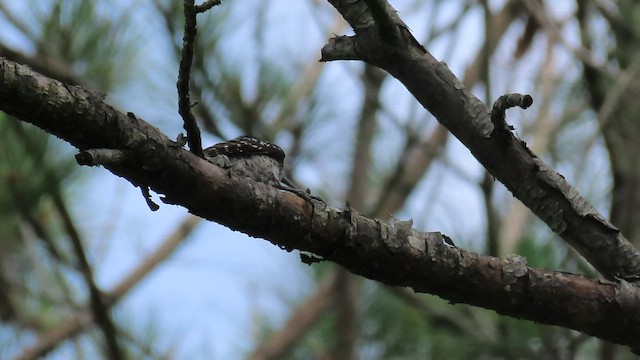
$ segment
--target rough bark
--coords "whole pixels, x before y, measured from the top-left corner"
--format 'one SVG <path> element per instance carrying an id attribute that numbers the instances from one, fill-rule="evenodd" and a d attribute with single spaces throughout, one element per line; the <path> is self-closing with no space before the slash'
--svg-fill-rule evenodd
<path id="1" fill-rule="evenodd" d="M 0 58 L 0 110 L 39 127 L 61 138 L 82 150 L 98 148 L 115 149 L 123 154 L 118 161 L 104 167 L 136 184 L 146 186 L 163 195 L 163 202 L 184 206 L 192 213 L 253 236 L 264 238 L 286 250 L 305 250 L 341 265 L 353 272 L 389 285 L 412 287 L 415 291 L 435 294 L 451 301 L 471 304 L 494 310 L 502 314 L 548 324 L 559 325 L 636 348 L 640 331 L 640 318 L 636 314 L 639 295 L 637 289 L 626 282 L 595 281 L 576 275 L 529 268 L 524 259 L 516 256 L 502 260 L 465 251 L 447 244 L 451 240 L 439 232 L 422 233 L 412 229 L 411 222 L 386 222 L 361 216 L 351 209 L 330 208 L 318 202 L 309 202 L 292 194 L 243 179 L 232 178 L 221 169 L 184 150 L 151 125 L 130 115 L 123 114 L 103 102 L 101 97 L 80 87 L 68 86 L 35 73 L 28 68 Z"/>

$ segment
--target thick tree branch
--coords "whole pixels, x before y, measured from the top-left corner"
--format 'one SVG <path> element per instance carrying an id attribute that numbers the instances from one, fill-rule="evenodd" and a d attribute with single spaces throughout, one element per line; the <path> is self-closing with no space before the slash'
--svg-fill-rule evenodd
<path id="1" fill-rule="evenodd" d="M 636 248 L 561 176 L 530 151 L 526 144 L 510 132 L 505 136 L 492 136 L 494 129 L 487 106 L 470 94 L 444 63 L 438 61 L 416 41 L 391 7 L 387 5 L 386 22 L 394 20 L 400 33 L 390 41 L 379 36 L 379 29 L 364 1 L 329 0 L 355 29 L 356 35 L 352 37 L 335 37 L 322 50 L 322 60 L 353 59 L 355 53 L 364 61 L 384 69 L 403 83 L 422 105 L 429 111 L 464 144 L 487 170 L 501 182 L 555 232 L 577 250 L 603 275 L 609 279 L 623 278 L 632 281 L 640 280 L 640 251 Z"/>
<path id="2" fill-rule="evenodd" d="M 164 195 L 163 202 L 184 206 L 192 213 L 253 236 L 264 238 L 286 250 L 297 249 L 310 252 L 341 265 L 355 273 L 391 285 L 412 287 L 414 291 L 432 293 L 454 302 L 462 302 L 494 310 L 502 314 L 548 324 L 563 326 L 639 349 L 640 318 L 637 313 L 640 296 L 638 289 L 624 281 L 616 283 L 590 280 L 581 276 L 529 268 L 523 259 L 516 256 L 503 260 L 465 251 L 445 244 L 446 237 L 438 232 L 424 233 L 411 229 L 411 222 L 385 222 L 364 217 L 351 210 L 326 207 L 322 203 L 308 201 L 266 185 L 231 177 L 221 169 L 181 148 L 148 123 L 121 113 L 103 102 L 100 97 L 80 87 L 68 86 L 35 73 L 26 67 L 0 58 L 0 110 L 42 128 L 81 149 L 96 148 L 111 148 L 131 151 L 134 155 L 128 163 L 106 167 L 112 172 L 136 184 L 144 184 Z"/>

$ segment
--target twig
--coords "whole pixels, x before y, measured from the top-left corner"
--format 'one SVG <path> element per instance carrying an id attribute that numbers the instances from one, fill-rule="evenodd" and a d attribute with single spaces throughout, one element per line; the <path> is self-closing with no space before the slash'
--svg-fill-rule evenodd
<path id="1" fill-rule="evenodd" d="M 206 130 L 219 138 L 226 138 L 217 126 L 215 114 L 211 110 L 211 105 L 206 105 L 201 103 L 195 110 Z M 174 13 L 173 9 L 168 7 L 166 8 L 157 0 L 151 2 L 163 20 L 166 29 L 171 39 L 177 38 L 177 31 L 173 15 Z M 203 98 L 204 89 L 208 87 L 197 82 L 190 81 L 190 89 L 196 98 Z M 205 67 L 202 56 L 196 56 L 192 68 L 206 75 Z M 172 50 L 176 56 L 180 56 L 181 52 L 180 44 L 175 40 L 171 40 Z"/>
<path id="2" fill-rule="evenodd" d="M 494 135 L 503 136 L 511 131 L 512 127 L 506 123 L 505 116 L 506 110 L 517 106 L 525 109 L 532 105 L 534 99 L 529 95 L 524 95 L 515 93 L 513 94 L 509 94 L 503 95 L 496 100 L 491 111 L 491 120 L 494 126 Z"/>
<path id="3" fill-rule="evenodd" d="M 87 149 L 75 155 L 76 160 L 79 165 L 90 166 L 96 166 L 100 165 L 105 166 L 121 164 L 127 160 L 131 155 L 129 151 L 114 149 Z"/>
<path id="4" fill-rule="evenodd" d="M 97 165 L 108 166 L 119 165 L 124 163 L 132 157 L 131 152 L 123 150 L 113 149 L 88 149 L 76 154 L 76 160 L 79 165 L 90 166 L 99 166 Z M 148 185 L 140 184 L 135 185 L 139 187 L 147 205 L 153 211 L 157 211 L 159 207 L 152 199 Z M 185 144 L 178 143 L 180 147 Z"/>
<path id="5" fill-rule="evenodd" d="M 139 187 L 147 205 L 150 209 L 150 210 L 155 212 L 155 211 L 159 210 L 160 206 L 156 203 L 154 202 L 150 193 L 150 190 L 148 186 L 144 185 L 139 185 Z"/>
<path id="6" fill-rule="evenodd" d="M 203 154 L 201 140 L 201 134 L 196 121 L 195 117 L 191 111 L 192 103 L 191 105 L 189 90 L 189 83 L 191 67 L 193 61 L 194 45 L 196 33 L 196 16 L 198 12 L 194 5 L 194 0 L 184 0 L 184 6 L 185 26 L 179 71 L 177 86 L 178 92 L 179 113 L 183 119 L 184 123 L 184 129 L 186 130 L 189 147 L 192 153 L 202 158 Z"/>
<path id="7" fill-rule="evenodd" d="M 201 13 L 205 12 L 210 9 L 214 6 L 220 5 L 221 1 L 219 0 L 208 0 L 206 1 L 200 5 L 195 5 L 194 8 L 196 12 L 197 13 Z"/>

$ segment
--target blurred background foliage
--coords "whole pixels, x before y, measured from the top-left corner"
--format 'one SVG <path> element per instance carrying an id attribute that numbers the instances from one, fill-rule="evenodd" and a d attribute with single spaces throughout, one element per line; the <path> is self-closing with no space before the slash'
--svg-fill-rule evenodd
<path id="1" fill-rule="evenodd" d="M 262 240 L 243 240 L 240 252 L 230 249 L 239 241 L 228 231 L 175 212 L 150 213 L 139 194 L 126 183 L 104 183 L 111 173 L 76 167 L 72 148 L 38 130 L 0 113 L 0 358 L 85 358 L 418 359 L 631 359 L 628 350 L 567 330 L 499 316 L 494 313 L 358 278 L 331 264 L 301 265 L 297 254 L 283 256 L 278 248 L 256 248 Z M 461 247 L 497 257 L 515 253 L 525 256 L 530 266 L 598 276 L 592 269 L 495 181 L 394 79 L 382 72 L 357 62 L 318 63 L 320 48 L 329 37 L 351 31 L 329 3 L 314 0 L 294 2 L 245 0 L 225 3 L 198 17 L 198 33 L 191 82 L 194 111 L 205 134 L 205 145 L 244 134 L 265 138 L 285 147 L 290 177 L 337 207 L 348 201 L 357 211 L 379 218 L 413 218 L 416 229 L 445 232 Z M 425 48 L 447 63 L 468 88 L 488 104 L 506 92 L 530 93 L 536 101 L 531 110 L 508 112 L 508 121 L 538 155 L 557 169 L 636 244 L 639 240 L 640 175 L 634 160 L 638 153 L 640 72 L 639 2 L 594 0 L 557 2 L 533 0 L 418 1 L 391 1 Z M 172 138 L 183 130 L 177 113 L 175 84 L 183 30 L 182 1 L 0 1 L 0 55 L 27 65 L 48 76 L 104 93 L 112 104 L 158 126 Z M 174 309 L 161 300 L 168 294 L 204 305 Z M 281 257 L 276 272 L 260 270 L 265 257 Z M 243 289 L 230 291 L 214 273 L 223 273 Z M 231 260 L 213 269 L 214 253 Z M 228 302 L 248 303 L 230 316 Z M 213 288 L 218 301 L 197 292 L 202 288 Z M 200 263 L 183 254 L 200 254 Z M 125 297 L 138 284 L 139 290 Z"/>

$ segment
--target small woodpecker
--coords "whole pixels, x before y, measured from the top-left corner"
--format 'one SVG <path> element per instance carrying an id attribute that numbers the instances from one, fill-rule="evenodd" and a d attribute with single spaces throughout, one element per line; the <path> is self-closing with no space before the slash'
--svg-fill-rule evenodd
<path id="1" fill-rule="evenodd" d="M 285 153 L 278 145 L 250 136 L 242 136 L 234 139 L 216 144 L 204 150 L 205 159 L 218 167 L 229 170 L 234 176 L 250 178 L 255 181 L 267 184 L 279 189 L 293 193 L 309 202 L 313 199 L 325 203 L 321 198 L 311 195 L 308 189 L 304 191 L 297 188 L 286 176 L 284 170 L 284 163 Z"/>
<path id="2" fill-rule="evenodd" d="M 257 182 L 261 182 L 278 188 L 282 188 L 282 184 L 291 185 L 290 181 L 284 176 L 284 162 L 285 154 L 283 150 L 278 146 L 269 142 L 250 136 L 242 136 L 234 139 L 216 144 L 204 150 L 205 159 L 210 162 L 224 169 L 228 170 L 234 175 L 241 177 L 247 177 Z"/>

